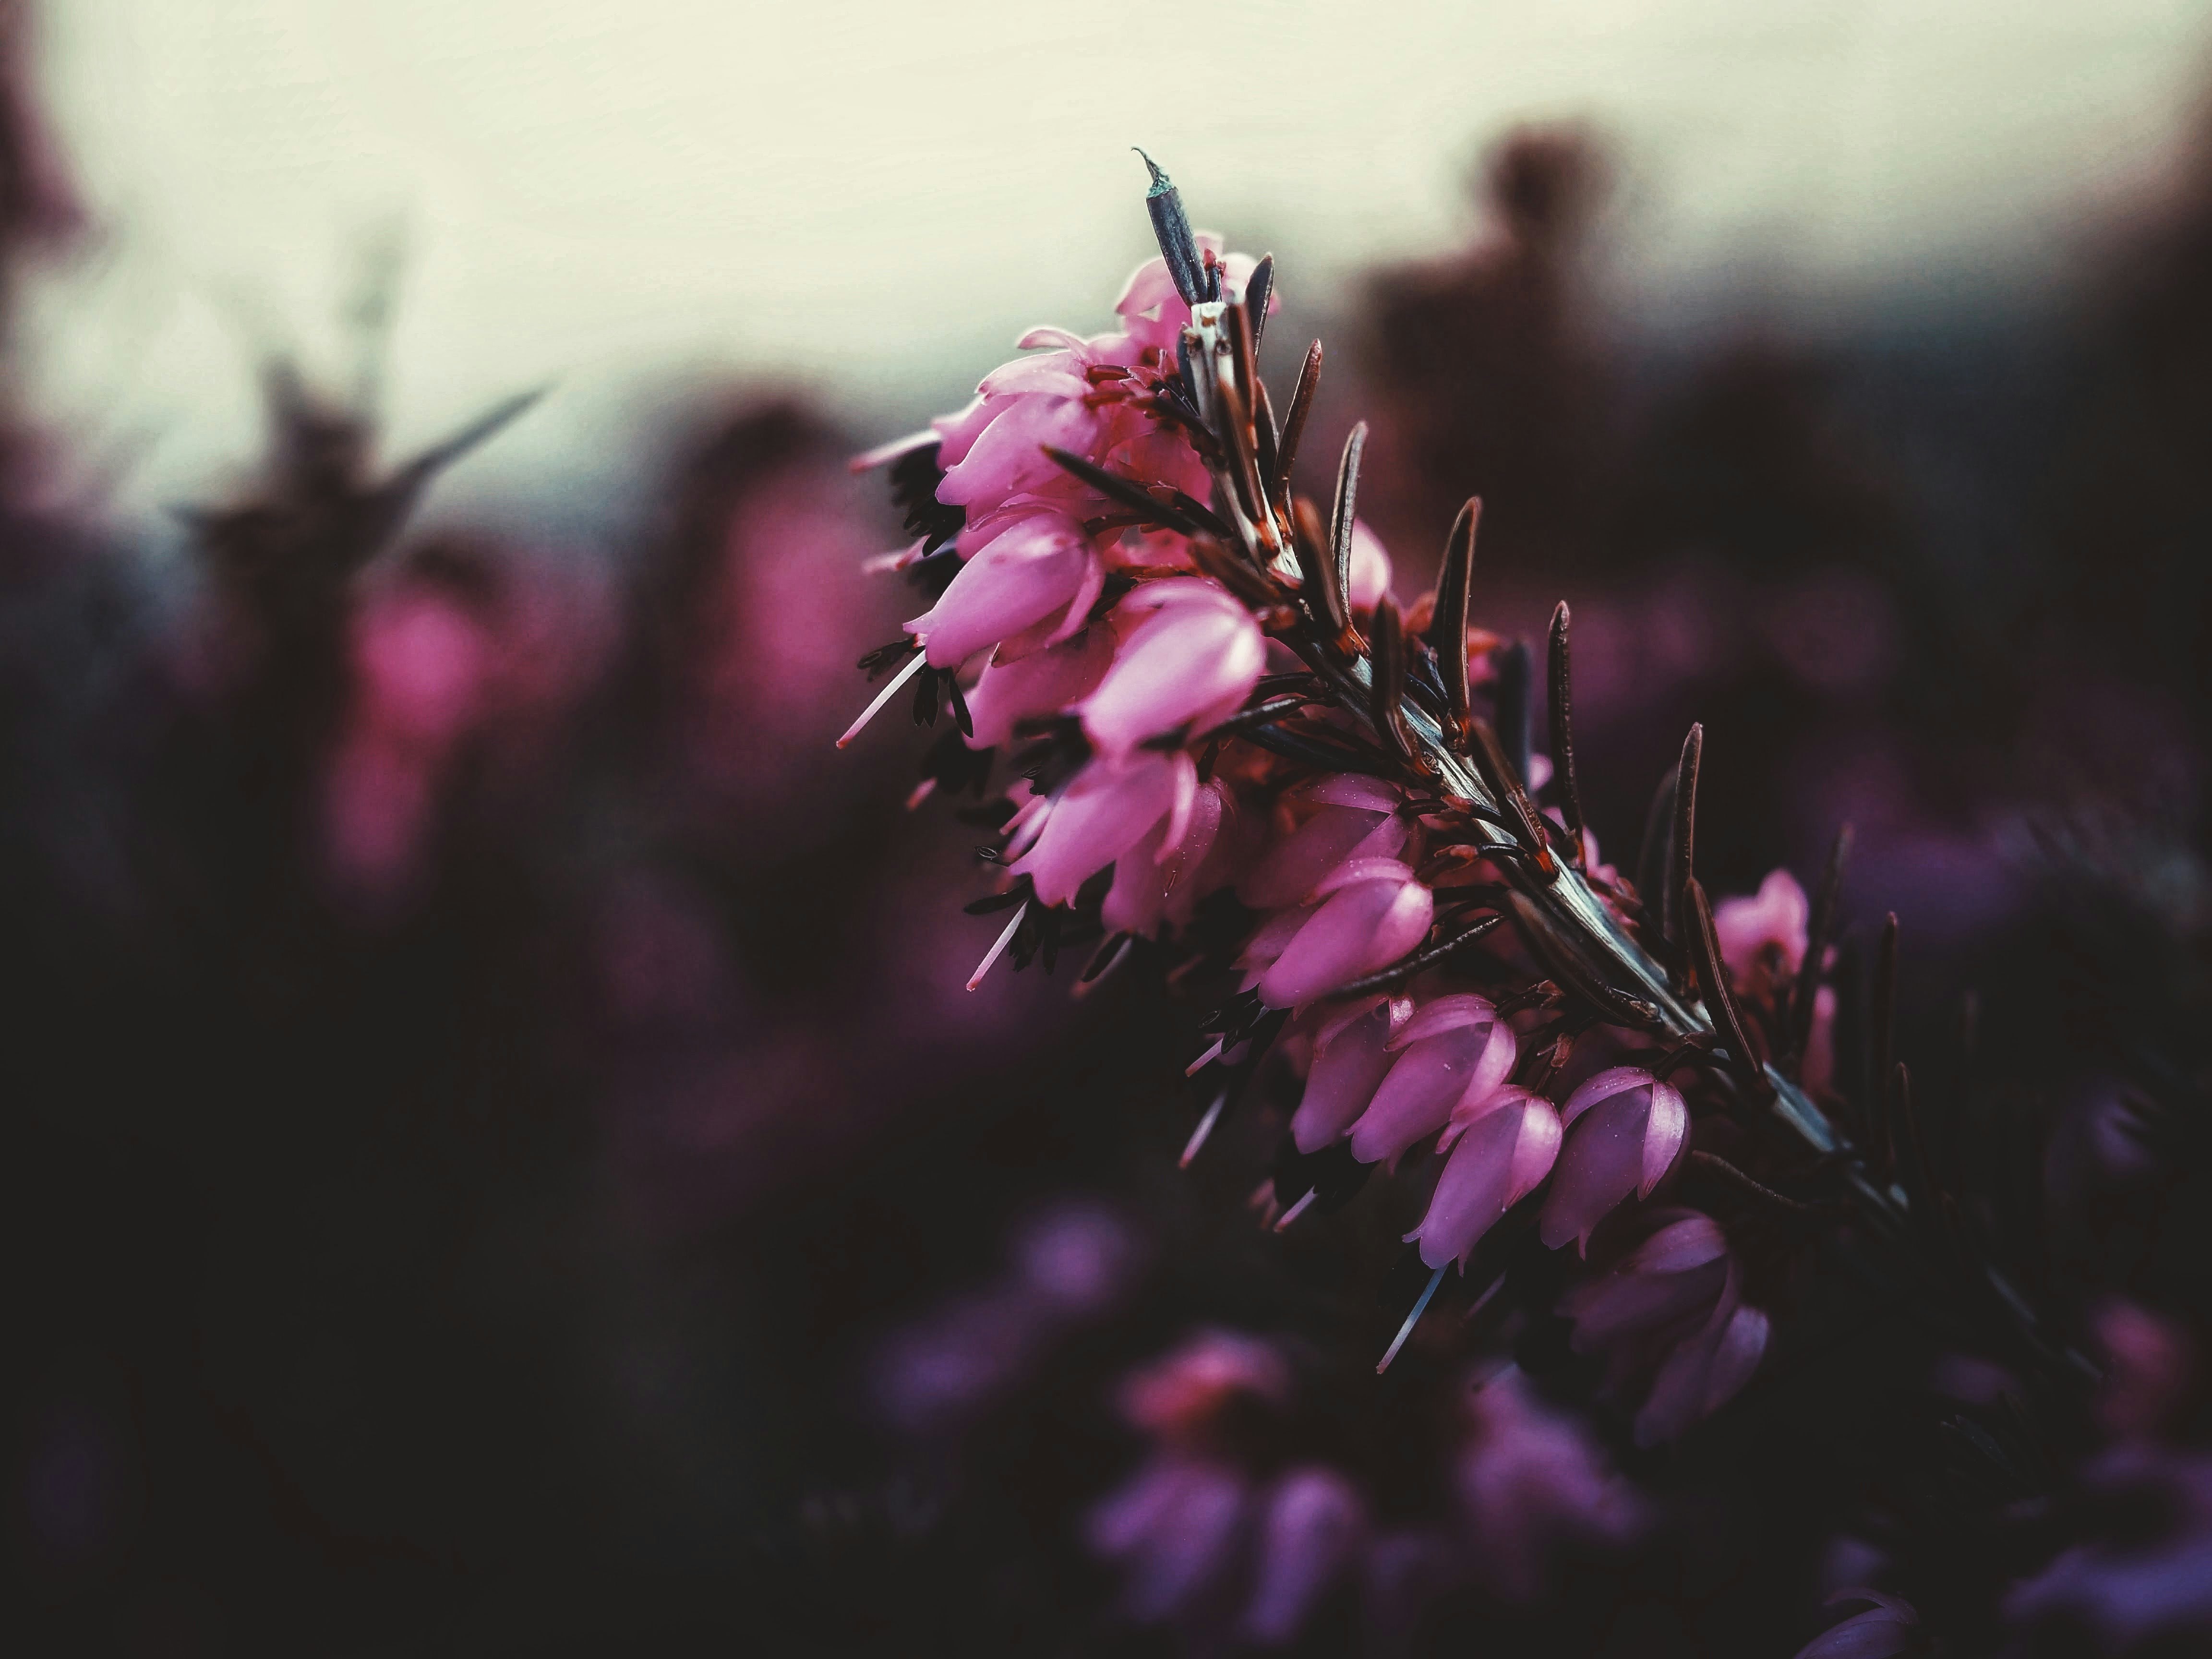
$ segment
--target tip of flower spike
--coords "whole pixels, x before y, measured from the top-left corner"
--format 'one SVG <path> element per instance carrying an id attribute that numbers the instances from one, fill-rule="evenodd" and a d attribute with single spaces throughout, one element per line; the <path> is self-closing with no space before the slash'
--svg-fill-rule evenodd
<path id="1" fill-rule="evenodd" d="M 1171 179 L 1158 164 L 1140 147 L 1132 146 L 1133 150 L 1141 157 L 1148 170 L 1152 182 L 1147 197 L 1162 195 L 1174 188 Z"/>

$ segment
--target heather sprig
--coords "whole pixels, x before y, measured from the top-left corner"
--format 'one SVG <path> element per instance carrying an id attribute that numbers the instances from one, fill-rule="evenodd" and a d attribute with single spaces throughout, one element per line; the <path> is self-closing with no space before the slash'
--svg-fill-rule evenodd
<path id="1" fill-rule="evenodd" d="M 1271 1066 L 1304 1074 L 1266 1220 L 1279 1229 L 1347 1200 L 1366 1170 L 1433 1148 L 1442 1161 L 1426 1214 L 1410 1234 L 1431 1276 L 1382 1364 L 1399 1352 L 1449 1268 L 1511 1255 L 1477 1249 L 1494 1232 L 1598 1255 L 1560 1307 L 1649 1441 L 1676 1437 L 1746 1384 L 1771 1331 L 1746 1243 L 1844 1249 L 1979 1340 L 2022 1362 L 2087 1370 L 1975 1236 L 1929 1160 L 1905 1072 L 1891 1054 L 1896 930 L 1886 933 L 1870 1014 L 1872 1088 L 1855 1105 L 1834 1091 L 1838 908 L 1847 831 L 1814 899 L 1780 871 L 1752 898 L 1712 902 L 1697 873 L 1699 726 L 1656 797 L 1635 879 L 1604 862 L 1582 811 L 1573 744 L 1571 611 L 1559 605 L 1547 640 L 1547 756 L 1534 745 L 1536 668 L 1529 648 L 1473 625 L 1481 501 L 1470 499 L 1449 530 L 1436 590 L 1404 611 L 1389 592 L 1389 557 L 1358 515 L 1366 428 L 1352 429 L 1325 508 L 1294 483 L 1323 356 L 1313 343 L 1279 419 L 1258 363 L 1276 289 L 1273 258 L 1243 257 L 1190 226 L 1168 177 L 1146 158 L 1159 256 L 1130 277 L 1107 335 L 1035 329 L 965 409 L 857 463 L 890 465 L 914 543 L 878 562 L 907 574 L 930 603 L 862 666 L 898 672 L 840 744 L 916 678 L 915 719 L 932 725 L 949 698 L 969 763 L 950 767 L 941 738 L 927 775 L 977 786 L 1006 747 L 1015 780 L 989 813 L 999 890 L 971 909 L 1011 911 L 969 987 L 1011 951 L 1017 966 L 1095 939 L 1088 982 L 1151 940 L 1175 983 L 1215 1003 L 1193 1072 L 1212 1080 L 1185 1164 Z M 1679 1200 L 1699 1193 L 1729 1226 Z"/>

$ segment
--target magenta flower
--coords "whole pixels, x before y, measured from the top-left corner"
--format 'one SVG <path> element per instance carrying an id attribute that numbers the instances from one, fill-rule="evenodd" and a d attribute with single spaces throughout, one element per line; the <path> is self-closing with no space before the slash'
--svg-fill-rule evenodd
<path id="1" fill-rule="evenodd" d="M 1261 1002 L 1273 1008 L 1297 1007 L 1399 960 L 1421 941 L 1434 919 L 1434 894 L 1407 866 L 1391 859 L 1364 859 L 1341 865 L 1316 889 L 1316 908 L 1289 913 L 1256 933 L 1242 961 L 1259 972 L 1255 983 Z"/>
<path id="2" fill-rule="evenodd" d="M 1479 1104 L 1496 1091 L 1511 1070 L 1516 1053 L 1512 1030 L 1487 1000 L 1468 993 L 1437 998 L 1419 1008 L 1389 1042 L 1389 1047 L 1401 1052 L 1351 1132 L 1351 1152 L 1359 1162 L 1395 1161 L 1422 1138 L 1445 1128 L 1457 1109 Z"/>
<path id="3" fill-rule="evenodd" d="M 1263 670 L 1265 640 L 1248 609 L 1217 585 L 1195 578 L 1158 580 L 1140 585 L 1118 605 L 1108 618 L 1116 640 L 1112 665 L 1080 708 L 1085 732 L 1103 753 L 1120 758 L 1148 739 L 1180 732 L 1203 732 L 1239 709 Z"/>
<path id="4" fill-rule="evenodd" d="M 1350 773 L 1327 776 L 1299 793 L 1299 798 L 1319 807 L 1302 824 L 1273 846 L 1237 884 L 1237 896 L 1255 909 L 1270 910 L 1305 902 L 1331 871 L 1352 859 L 1397 858 L 1405 848 L 1411 830 L 1397 814 L 1405 799 L 1401 791 L 1381 781 Z"/>
<path id="5" fill-rule="evenodd" d="M 975 549 L 931 611 L 905 623 L 906 630 L 927 647 L 928 661 L 934 668 L 955 668 L 975 653 L 1040 624 L 1052 625 L 1038 647 L 1057 643 L 1079 629 L 1103 581 L 1103 569 L 1078 522 L 1056 513 L 1039 511 L 1012 519 Z"/>
<path id="6" fill-rule="evenodd" d="M 1224 1408 L 1238 1399 L 1249 1399 L 1281 1406 L 1290 1395 L 1291 1379 L 1288 1365 L 1274 1345 L 1264 1340 L 1222 1330 L 1205 1330 L 1163 1358 L 1131 1376 L 1121 1389 L 1122 1413 L 1136 1426 L 1179 1444 L 1198 1441 Z"/>
<path id="7" fill-rule="evenodd" d="M 1650 1510 L 1628 1482 L 1608 1467 L 1603 1454 L 1579 1419 L 1551 1409 L 1540 1400 L 1518 1369 L 1510 1367 L 1474 1391 L 1468 1403 L 1474 1435 L 1456 1462 L 1457 1489 L 1474 1546 L 1473 1560 L 1492 1591 L 1509 1602 L 1525 1604 L 1538 1601 L 1552 1589 L 1557 1553 L 1568 1547 L 1622 1546 L 1632 1542 L 1650 1523 Z"/>
<path id="8" fill-rule="evenodd" d="M 2118 1447 L 2095 1458 L 2082 1470 L 2083 1484 L 2115 1516 L 2130 1510 L 2154 1521 L 2117 1528 L 2063 1550 L 2038 1574 L 2013 1586 L 2002 1606 L 2006 1620 L 2024 1633 L 2047 1624 L 2060 1632 L 2089 1635 L 2098 1653 L 2124 1653 L 2163 1638 L 2172 1641 L 2171 1652 L 2199 1651 L 2212 1626 L 2212 1455 L 2136 1443 Z"/>
<path id="9" fill-rule="evenodd" d="M 1046 904 L 1065 902 L 1091 877 L 1134 848 L 1156 826 L 1163 825 L 1165 843 L 1180 843 L 1198 794 L 1195 765 L 1187 753 L 1144 754 L 1119 767 L 1099 760 L 1085 767 L 1058 798 L 1051 800 L 1031 819 L 1010 848 L 1033 836 L 1026 851 L 1011 865 L 1014 872 L 1031 877 L 1038 900 Z"/>
<path id="10" fill-rule="evenodd" d="M 1902 1599 L 1866 1589 L 1842 1589 L 1828 1598 L 1828 1605 L 1850 1601 L 1872 1602 L 1872 1607 L 1833 1626 L 1800 1650 L 1796 1659 L 1888 1659 L 1916 1650 L 1921 1646 L 1917 1613 Z"/>
<path id="11" fill-rule="evenodd" d="M 1093 690 L 1114 659 L 1110 630 L 1094 624 L 1057 645 L 1010 659 L 995 653 L 966 696 L 973 727 L 969 746 L 978 749 L 1002 746 L 1012 740 L 1015 724 L 1026 718 L 1055 716 L 1079 702 Z"/>
<path id="12" fill-rule="evenodd" d="M 1120 1563 L 1124 1570 L 1123 1606 L 1130 1617 L 1143 1623 L 1164 1620 L 1189 1609 L 1233 1569 L 1255 1494 L 1242 1472 L 1218 1462 L 1170 1454 L 1161 1457 L 1098 1505 L 1088 1518 L 1087 1539 L 1094 1552 Z"/>
<path id="13" fill-rule="evenodd" d="M 1176 823 L 1172 813 L 1158 822 L 1115 861 L 1115 878 L 1102 907 L 1102 920 L 1108 931 L 1158 938 L 1164 924 L 1187 927 L 1196 902 L 1226 883 L 1224 878 L 1209 878 L 1210 858 L 1233 811 L 1226 785 L 1216 778 L 1199 787 L 1178 834 L 1170 836 Z"/>
<path id="14" fill-rule="evenodd" d="M 1769 1334 L 1766 1316 L 1740 1301 L 1737 1268 L 1720 1229 L 1710 1218 L 1692 1210 L 1656 1211 L 1643 1221 L 1654 1230 L 1610 1272 L 1568 1291 L 1559 1307 L 1576 1326 L 1570 1343 L 1578 1352 L 1607 1356 L 1609 1389 L 1621 1395 L 1648 1377 L 1650 1388 L 1633 1425 L 1638 1444 L 1649 1446 L 1676 1438 L 1737 1393 L 1756 1369 Z"/>
<path id="15" fill-rule="evenodd" d="M 1266 1513 L 1260 1528 L 1255 1578 L 1240 1629 L 1245 1639 L 1267 1647 L 1287 1644 L 1298 1634 L 1315 1607 L 1343 1577 L 1362 1550 L 1368 1529 L 1367 1507 L 1349 1480 L 1325 1466 L 1310 1465 L 1285 1471 L 1265 1498 Z"/>
<path id="16" fill-rule="evenodd" d="M 1755 968 L 1765 963 L 1781 978 L 1796 974 L 1808 948 L 1810 905 L 1802 888 L 1787 869 L 1777 869 L 1766 875 L 1755 896 L 1723 898 L 1714 907 L 1713 920 L 1723 959 L 1738 984 L 1751 984 Z"/>
<path id="17" fill-rule="evenodd" d="M 1557 1177 L 1546 1200 L 1538 1227 L 1544 1245 L 1555 1249 L 1571 1238 L 1585 1255 L 1592 1230 L 1632 1194 L 1646 1199 L 1680 1157 L 1687 1143 L 1689 1114 L 1680 1091 L 1639 1067 L 1620 1066 L 1601 1073 L 1572 1091 L 1560 1115 L 1567 1134 Z"/>
<path id="18" fill-rule="evenodd" d="M 1504 1086 L 1477 1097 L 1456 1109 L 1440 1143 L 1450 1151 L 1424 1219 L 1406 1240 L 1419 1240 L 1421 1260 L 1433 1270 L 1456 1260 L 1462 1269 L 1475 1244 L 1510 1207 L 1545 1180 L 1558 1154 L 1562 1133 L 1558 1113 L 1548 1101 L 1525 1090 Z"/>
<path id="19" fill-rule="evenodd" d="M 1304 1092 L 1290 1127 L 1299 1152 L 1310 1154 L 1344 1138 L 1370 1103 L 1376 1088 L 1398 1057 L 1388 1046 L 1395 1027 L 1411 1016 L 1411 1003 L 1377 996 L 1365 1004 L 1353 1004 L 1349 1018 L 1340 1017 L 1325 1025 L 1317 1036 Z"/>

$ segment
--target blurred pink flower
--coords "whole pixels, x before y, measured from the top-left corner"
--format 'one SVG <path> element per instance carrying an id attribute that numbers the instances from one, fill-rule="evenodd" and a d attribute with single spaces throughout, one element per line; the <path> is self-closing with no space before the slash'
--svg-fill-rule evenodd
<path id="1" fill-rule="evenodd" d="M 1766 876 L 1754 896 L 1723 898 L 1714 907 L 1713 920 L 1723 959 L 1738 983 L 1750 985 L 1755 968 L 1773 962 L 1778 978 L 1796 975 L 1808 946 L 1809 903 L 1802 889 L 1788 870 L 1777 868 Z"/>
<path id="2" fill-rule="evenodd" d="M 1239 1630 L 1245 1639 L 1266 1646 L 1285 1645 L 1296 1638 L 1316 1607 L 1341 1580 L 1364 1546 L 1369 1524 L 1366 1505 L 1349 1480 L 1323 1465 L 1292 1468 L 1279 1478 L 1265 1498 L 1265 1515 L 1260 1525 L 1255 1582 Z"/>
<path id="3" fill-rule="evenodd" d="M 1200 1331 L 1178 1348 L 1126 1379 L 1120 1394 L 1122 1413 L 1133 1425 L 1179 1444 L 1197 1440 L 1230 1402 L 1244 1396 L 1280 1406 L 1289 1399 L 1291 1380 L 1288 1365 L 1275 1346 L 1262 1339 L 1221 1330 Z"/>
<path id="4" fill-rule="evenodd" d="M 1243 1472 L 1222 1462 L 1170 1454 L 1155 1461 L 1091 1511 L 1085 1531 L 1092 1550 L 1123 1567 L 1123 1604 L 1127 1615 L 1140 1622 L 1155 1622 L 1185 1612 L 1214 1589 L 1233 1567 L 1256 1495 Z"/>
<path id="5" fill-rule="evenodd" d="M 1510 1603 L 1530 1604 L 1549 1593 L 1556 1577 L 1557 1556 L 1564 1547 L 1627 1545 L 1650 1524 L 1650 1510 L 1629 1482 L 1609 1468 L 1601 1449 L 1579 1419 L 1544 1405 L 1518 1369 L 1510 1368 L 1474 1389 L 1468 1403 L 1474 1435 L 1456 1462 L 1456 1487 L 1470 1531 L 1475 1569 L 1497 1595 Z"/>

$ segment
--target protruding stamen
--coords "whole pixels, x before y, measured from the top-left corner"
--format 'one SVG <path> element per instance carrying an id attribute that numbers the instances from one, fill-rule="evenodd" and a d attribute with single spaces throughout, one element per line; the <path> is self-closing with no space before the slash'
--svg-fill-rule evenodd
<path id="1" fill-rule="evenodd" d="M 906 799 L 905 807 L 909 812 L 917 810 L 935 791 L 938 781 L 934 776 L 921 780 Z"/>
<path id="2" fill-rule="evenodd" d="M 859 717 L 837 740 L 836 746 L 841 749 L 848 746 L 870 721 L 927 662 L 927 652 L 918 648 L 914 656 L 883 689 Z"/>
<path id="3" fill-rule="evenodd" d="M 1186 1077 L 1192 1077 L 1221 1055 L 1225 1043 L 1225 1037 L 1218 1036 L 1211 1046 L 1187 1067 Z"/>
<path id="4" fill-rule="evenodd" d="M 1415 1326 L 1433 1297 L 1449 1264 L 1446 1263 L 1435 1268 L 1425 1289 L 1409 1313 L 1376 1368 L 1377 1376 L 1386 1371 L 1409 1338 Z"/>
<path id="5" fill-rule="evenodd" d="M 1315 1203 L 1318 1196 L 1318 1189 L 1310 1189 L 1297 1200 L 1275 1222 L 1273 1231 L 1278 1233 L 1283 1232 Z"/>
<path id="6" fill-rule="evenodd" d="M 1192 1134 L 1179 1159 L 1179 1168 L 1188 1169 L 1202 1149 L 1222 1114 L 1228 1101 L 1230 1091 L 1225 1088 L 1219 1091 Z"/>
<path id="7" fill-rule="evenodd" d="M 1010 921 L 966 983 L 966 989 L 972 992 L 977 989 L 984 977 L 1003 952 L 1008 948 L 1028 912 L 1030 902 L 1024 901 L 1015 911 Z"/>

